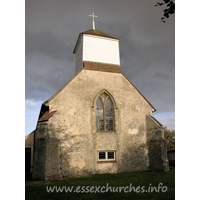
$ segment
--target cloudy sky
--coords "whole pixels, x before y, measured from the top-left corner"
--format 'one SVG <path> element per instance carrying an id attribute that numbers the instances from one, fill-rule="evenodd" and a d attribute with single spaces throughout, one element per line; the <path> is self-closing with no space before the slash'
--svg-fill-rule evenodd
<path id="1" fill-rule="evenodd" d="M 86 31 L 92 29 L 92 18 L 87 16 L 93 12 L 98 16 L 95 20 L 96 29 L 112 36 L 120 39 L 120 51 L 121 67 L 122 71 L 150 102 L 157 110 L 153 115 L 164 125 L 171 129 L 175 129 L 175 52 L 174 48 L 175 38 L 175 30 L 174 15 L 165 21 L 167 23 L 162 23 L 160 19 L 162 17 L 164 7 L 155 7 L 157 0 L 77 0 L 25 0 L 25 65 L 25 95 L 26 99 L 25 104 L 25 131 L 26 135 L 35 129 L 40 109 L 42 103 L 49 98 L 74 76 L 74 57 L 73 50 L 80 32 Z"/>

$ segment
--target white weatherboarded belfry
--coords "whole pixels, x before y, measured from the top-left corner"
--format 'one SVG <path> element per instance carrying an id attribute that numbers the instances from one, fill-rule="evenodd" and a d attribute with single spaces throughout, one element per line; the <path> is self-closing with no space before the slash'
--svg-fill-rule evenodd
<path id="1" fill-rule="evenodd" d="M 166 149 L 166 143 L 164 139 L 163 127 L 151 114 L 156 110 L 152 105 L 127 78 L 121 71 L 119 47 L 119 39 L 116 38 L 97 30 L 93 29 L 85 32 L 80 33 L 74 49 L 75 59 L 75 73 L 74 77 L 49 99 L 42 104 L 36 129 L 34 139 L 34 149 L 33 178 L 39 180 L 54 180 L 69 177 L 75 177 L 88 176 L 96 174 L 129 172 L 153 170 L 168 170 L 168 163 Z"/>

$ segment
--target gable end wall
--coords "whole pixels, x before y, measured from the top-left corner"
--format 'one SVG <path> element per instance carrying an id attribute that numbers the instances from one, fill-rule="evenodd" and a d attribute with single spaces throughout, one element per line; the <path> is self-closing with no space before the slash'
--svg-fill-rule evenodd
<path id="1" fill-rule="evenodd" d="M 148 125 L 146 116 L 152 114 L 152 107 L 124 76 L 120 73 L 109 73 L 82 69 L 73 79 L 48 101 L 49 111 L 58 110 L 48 121 L 48 138 L 52 138 L 54 148 L 58 153 L 52 157 L 50 153 L 45 156 L 49 166 L 53 157 L 57 160 L 52 167 L 46 169 L 46 178 L 57 177 L 73 177 L 88 176 L 93 174 L 112 173 L 142 171 L 149 169 L 149 148 L 147 144 L 148 139 L 147 135 L 148 129 Z M 106 90 L 113 98 L 116 104 L 114 108 L 115 128 L 114 132 L 96 132 L 95 99 L 102 90 Z M 99 163 L 97 157 L 98 150 L 116 150 L 116 161 L 108 163 L 104 162 Z M 52 172 L 53 170 L 58 170 L 54 175 Z"/>

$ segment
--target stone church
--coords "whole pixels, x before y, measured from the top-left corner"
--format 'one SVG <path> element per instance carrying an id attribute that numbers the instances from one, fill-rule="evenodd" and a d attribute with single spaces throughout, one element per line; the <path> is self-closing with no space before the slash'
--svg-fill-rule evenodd
<path id="1" fill-rule="evenodd" d="M 156 110 L 152 105 L 140 92 L 121 71 L 120 61 L 119 40 L 98 30 L 93 29 L 88 31 L 80 33 L 73 52 L 75 55 L 75 76 L 52 96 L 42 104 L 34 136 L 33 174 L 33 178 L 39 180 L 53 180 L 70 177 L 90 176 L 95 174 L 116 173 L 155 170 L 168 170 L 168 162 L 163 127 L 151 114 Z"/>

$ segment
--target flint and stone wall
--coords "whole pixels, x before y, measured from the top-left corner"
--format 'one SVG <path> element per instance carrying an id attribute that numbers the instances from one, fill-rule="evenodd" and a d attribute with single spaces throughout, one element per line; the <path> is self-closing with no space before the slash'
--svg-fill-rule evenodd
<path id="1" fill-rule="evenodd" d="M 167 156 L 167 151 L 166 142 L 164 138 L 164 129 L 158 126 L 158 125 L 151 117 L 147 115 L 147 142 L 149 154 L 149 169 L 152 170 L 156 171 L 157 170 L 161 170 L 165 171 L 169 170 L 169 168 Z"/>
<path id="2" fill-rule="evenodd" d="M 147 102 L 121 73 L 96 72 L 96 71 L 83 69 L 64 87 L 52 98 L 46 103 L 49 107 L 49 112 L 56 110 L 58 111 L 46 122 L 42 122 L 38 123 L 36 140 L 35 159 L 35 164 L 33 176 L 36 178 L 42 177 L 43 180 L 85 176 L 96 174 L 141 171 L 147 170 L 152 167 L 155 162 L 152 157 L 156 149 L 160 151 L 165 151 L 164 139 L 154 137 L 154 140 L 160 140 L 159 144 L 154 144 L 150 137 L 154 132 L 152 128 L 148 128 L 153 122 L 148 122 L 147 116 L 152 114 L 152 108 Z M 110 132 L 96 132 L 96 121 L 95 110 L 96 100 L 104 89 L 112 97 L 114 109 L 114 131 Z M 98 162 L 98 150 L 116 150 L 116 162 Z M 158 170 L 166 170 L 164 162 L 160 162 Z M 153 127 L 158 129 L 157 135 L 159 135 L 160 126 L 154 123 Z M 40 135 L 46 138 L 42 141 Z M 161 156 L 165 156 L 163 152 Z"/>

